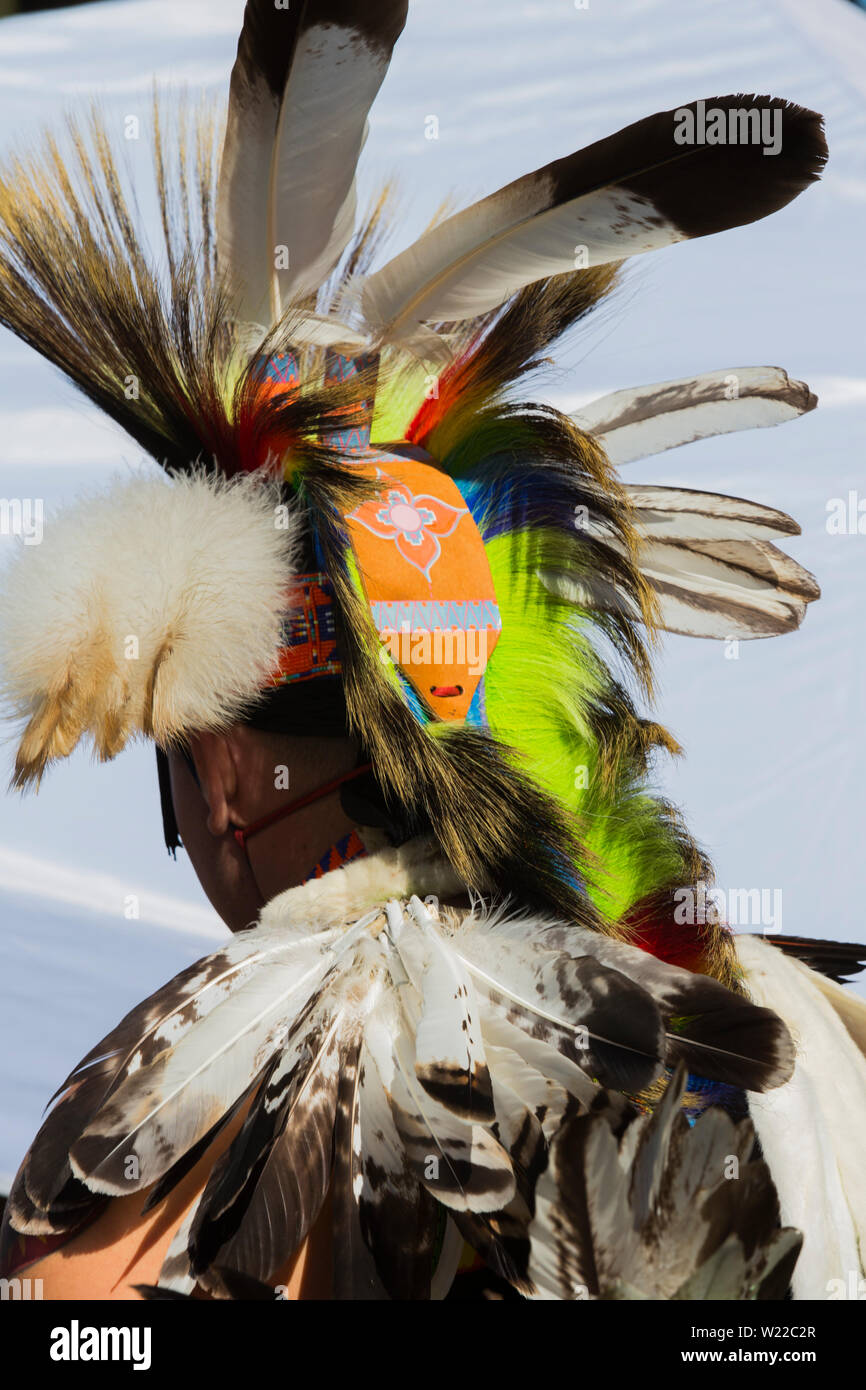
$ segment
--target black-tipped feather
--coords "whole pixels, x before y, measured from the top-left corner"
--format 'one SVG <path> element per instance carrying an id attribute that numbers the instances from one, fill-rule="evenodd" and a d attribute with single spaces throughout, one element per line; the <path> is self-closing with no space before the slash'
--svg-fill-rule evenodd
<path id="1" fill-rule="evenodd" d="M 815 970 L 841 985 L 850 982 L 850 977 L 859 973 L 866 967 L 866 945 L 856 943 L 808 939 L 800 937 L 769 935 L 762 938 L 785 953 L 796 957 Z"/>
<path id="2" fill-rule="evenodd" d="M 318 290 L 345 248 L 355 227 L 355 169 L 366 135 L 368 110 L 386 74 L 392 51 L 406 20 L 409 0 L 295 0 L 279 7 L 270 0 L 248 0 L 231 80 L 226 134 L 221 163 L 216 215 L 219 263 L 237 297 L 236 311 L 241 318 L 269 326 L 291 299 Z M 281 270 L 278 249 L 283 245 L 289 251 Z"/>
<path id="3" fill-rule="evenodd" d="M 435 228 L 365 282 L 363 304 L 371 330 L 382 342 L 399 341 L 422 352 L 429 346 L 428 322 L 466 319 L 490 312 L 526 284 L 575 268 L 575 247 L 581 250 L 585 267 L 617 261 L 679 241 L 750 223 L 783 207 L 820 176 L 827 154 L 820 116 L 804 108 L 767 96 L 723 96 L 656 114 L 518 180 Z M 781 127 L 780 149 L 769 158 L 760 139 L 736 138 L 732 143 L 706 143 L 695 131 L 690 144 L 681 141 L 688 119 L 700 118 L 699 106 L 729 114 L 748 108 L 764 113 Z"/>
<path id="4" fill-rule="evenodd" d="M 164 1288 L 158 1285 L 138 1284 L 131 1286 L 141 1297 L 145 1301 L 191 1301 L 192 1295 L 174 1290 Z"/>

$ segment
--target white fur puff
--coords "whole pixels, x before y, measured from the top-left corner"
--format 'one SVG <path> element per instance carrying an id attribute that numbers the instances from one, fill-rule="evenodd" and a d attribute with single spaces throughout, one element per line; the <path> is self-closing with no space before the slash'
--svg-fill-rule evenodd
<path id="1" fill-rule="evenodd" d="M 17 753 L 16 780 L 22 785 L 39 778 L 50 760 L 68 755 L 83 735 L 90 732 L 100 757 L 113 757 L 132 735 L 146 734 L 165 746 L 187 732 L 225 727 L 249 704 L 276 663 L 281 640 L 281 625 L 299 532 L 299 521 L 280 508 L 277 485 L 254 475 L 228 481 L 199 472 L 171 477 L 142 475 L 116 481 L 106 492 L 82 498 L 46 525 L 41 545 L 23 548 L 4 575 L 0 605 L 0 658 L 4 698 L 12 714 L 29 721 Z"/>

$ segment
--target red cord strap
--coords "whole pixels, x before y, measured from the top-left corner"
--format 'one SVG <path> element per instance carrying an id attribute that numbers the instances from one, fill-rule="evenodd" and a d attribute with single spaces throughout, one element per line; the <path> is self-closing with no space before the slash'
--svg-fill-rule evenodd
<path id="1" fill-rule="evenodd" d="M 372 765 L 368 763 L 336 778 L 310 793 L 252 823 L 248 827 L 235 829 L 234 838 L 244 851 L 250 837 L 293 814 L 304 807 L 324 798 L 342 785 L 366 774 L 371 771 Z"/>

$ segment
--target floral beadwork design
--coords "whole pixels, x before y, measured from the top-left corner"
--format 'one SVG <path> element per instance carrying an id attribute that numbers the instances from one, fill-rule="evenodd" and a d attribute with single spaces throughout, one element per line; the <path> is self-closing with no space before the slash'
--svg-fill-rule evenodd
<path id="1" fill-rule="evenodd" d="M 429 493 L 416 495 L 402 483 L 391 483 L 376 496 L 363 503 L 346 519 L 357 522 L 381 539 L 392 541 L 404 559 L 416 568 L 430 581 L 431 570 L 442 554 L 440 540 L 453 534 L 462 516 L 467 514 L 468 508 L 456 508 Z"/>

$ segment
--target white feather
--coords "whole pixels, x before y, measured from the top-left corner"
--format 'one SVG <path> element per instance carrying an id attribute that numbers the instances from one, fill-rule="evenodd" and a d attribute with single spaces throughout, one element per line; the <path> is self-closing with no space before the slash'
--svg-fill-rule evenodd
<path id="1" fill-rule="evenodd" d="M 333 14 L 316 6 L 271 6 L 267 0 L 250 0 L 232 81 L 227 127 L 220 171 L 216 221 L 219 264 L 236 298 L 237 318 L 271 326 L 289 303 L 317 290 L 337 262 L 353 234 L 356 208 L 355 169 L 368 132 L 368 112 L 386 74 L 393 46 L 406 18 L 406 0 L 387 0 L 356 13 Z M 285 53 L 285 72 L 279 69 Z"/>
<path id="2" fill-rule="evenodd" d="M 500 1134 L 506 1148 L 511 1149 L 528 1112 L 539 1123 L 546 1138 L 550 1138 L 558 1126 L 568 1104 L 568 1092 L 552 1078 L 543 1075 L 517 1052 L 507 1048 L 488 1044 L 487 1051 Z"/>
<path id="3" fill-rule="evenodd" d="M 516 1053 L 543 1079 L 561 1088 L 588 1108 L 601 1093 L 601 1089 L 573 1062 L 543 1040 L 535 1038 L 501 1017 L 488 1012 L 483 1017 L 483 1032 L 489 1048 L 507 1049 Z"/>
<path id="4" fill-rule="evenodd" d="M 857 1281 L 862 1275 L 866 1250 L 866 1192 L 862 1179 L 866 1134 L 866 1060 L 825 996 L 822 983 L 808 967 L 762 939 L 745 935 L 734 938 L 750 996 L 758 1003 L 775 1010 L 788 1024 L 799 1046 L 793 1079 L 770 1094 L 749 1096 L 750 1111 L 779 1195 L 783 1223 L 798 1226 L 804 1233 L 804 1248 L 792 1280 L 796 1299 L 814 1299 L 848 1296 L 852 1273 Z"/>
<path id="5" fill-rule="evenodd" d="M 616 391 L 583 406 L 573 418 L 580 428 L 599 437 L 611 462 L 618 466 L 714 435 L 781 424 L 814 408 L 816 400 L 804 383 L 790 379 L 782 369 L 773 367 L 748 367 L 714 371 L 692 378 L 679 379 Z"/>
<path id="6" fill-rule="evenodd" d="M 849 988 L 845 988 L 835 981 L 820 973 L 813 972 L 815 986 L 819 989 L 843 1023 L 859 1050 L 866 1056 L 866 1003 Z"/>
<path id="7" fill-rule="evenodd" d="M 634 522 L 642 534 L 653 540 L 686 539 L 713 541 L 738 540 L 776 540 L 781 536 L 800 535 L 800 526 L 783 512 L 746 499 L 689 489 L 639 484 L 625 486 L 624 490 L 635 512 Z"/>
<path id="8" fill-rule="evenodd" d="M 551 208 L 555 182 L 545 169 L 519 180 L 437 226 L 365 282 L 362 301 L 365 318 L 375 342 L 399 342 L 423 352 L 429 331 L 423 328 L 424 321 L 458 321 L 494 310 L 516 291 L 537 280 L 574 269 L 578 245 L 586 250 L 580 265 L 590 266 L 650 251 L 683 239 L 683 234 L 660 218 L 653 202 L 617 186 L 594 190 L 579 198 Z"/>
<path id="9" fill-rule="evenodd" d="M 744 639 L 774 635 L 797 628 L 805 615 L 806 601 L 798 595 L 787 591 L 771 580 L 718 559 L 674 544 L 647 541 L 640 548 L 640 568 L 658 594 L 662 626 L 668 630 L 690 636 L 713 637 L 721 640 Z"/>
<path id="10" fill-rule="evenodd" d="M 274 147 L 272 185 L 267 232 L 272 266 L 276 246 L 287 245 L 289 268 L 276 271 L 276 315 L 292 300 L 318 289 L 339 258 L 353 234 L 356 212 L 355 170 L 369 131 L 367 114 L 387 72 L 389 57 L 371 48 L 355 31 L 332 24 L 313 27 L 302 36 L 280 114 Z"/>
<path id="11" fill-rule="evenodd" d="M 770 170 L 748 141 L 723 149 L 682 145 L 674 132 L 678 111 L 660 112 L 522 178 L 436 226 L 365 283 L 361 306 L 376 342 L 398 342 L 421 351 L 417 338 L 420 325 L 462 320 L 494 310 L 518 290 L 541 279 L 651 251 L 692 236 L 703 236 L 768 215 L 809 185 L 826 154 L 816 114 L 786 106 L 786 166 Z M 718 99 L 731 110 L 737 108 L 733 98 Z"/>
<path id="12" fill-rule="evenodd" d="M 409 904 L 409 913 L 425 947 L 422 975 L 416 985 L 422 995 L 422 1009 L 415 1035 L 415 1072 L 425 1089 L 432 1087 L 449 1108 L 463 1109 L 479 1118 L 483 1115 L 493 1118 L 490 1083 L 480 1023 L 478 1003 L 469 973 L 450 946 L 446 944 L 419 898 L 414 895 Z M 446 1100 L 444 1086 L 450 1095 Z"/>

